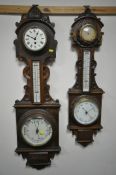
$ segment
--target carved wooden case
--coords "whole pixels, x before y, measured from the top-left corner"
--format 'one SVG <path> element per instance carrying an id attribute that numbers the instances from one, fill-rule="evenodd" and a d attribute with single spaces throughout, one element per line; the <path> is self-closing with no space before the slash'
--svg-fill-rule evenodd
<path id="1" fill-rule="evenodd" d="M 54 38 L 55 33 L 54 28 L 54 24 L 50 22 L 50 20 L 48 16 L 41 13 L 37 6 L 34 5 L 29 11 L 28 13 L 22 16 L 20 23 L 16 23 L 17 28 L 16 30 L 17 38 L 14 42 L 16 49 L 16 56 L 19 60 L 25 62 L 26 66 L 23 71 L 23 74 L 27 81 L 27 83 L 24 87 L 25 91 L 24 97 L 20 100 L 16 100 L 15 104 L 16 112 L 17 137 L 17 144 L 16 153 L 21 154 L 23 158 L 27 158 L 27 165 L 35 168 L 39 169 L 51 164 L 51 158 L 53 158 L 55 154 L 60 152 L 61 149 L 59 145 L 59 113 L 60 105 L 58 100 L 55 100 L 50 96 L 49 91 L 50 87 L 47 83 L 50 75 L 50 71 L 47 65 L 51 63 L 55 60 L 56 54 L 56 50 L 57 42 Z M 49 142 L 42 146 L 34 147 L 25 142 L 21 134 L 21 126 L 25 118 L 34 118 L 34 115 L 40 115 L 47 120 L 48 120 L 52 127 L 53 133 L 52 137 Z M 39 51 L 34 52 L 26 48 L 23 42 L 23 36 L 25 30 L 33 25 L 38 27 L 42 29 L 45 33 L 47 38 L 47 42 L 44 48 Z M 33 63 L 39 63 L 40 79 L 40 101 L 34 101 L 34 97 L 33 88 L 34 88 L 33 81 Z"/>
<path id="2" fill-rule="evenodd" d="M 99 88 L 95 80 L 95 69 L 97 64 L 94 58 L 94 53 L 97 48 L 101 45 L 102 34 L 101 29 L 103 26 L 102 22 L 94 15 L 96 14 L 91 13 L 90 9 L 87 7 L 85 11 L 86 12 L 81 14 L 74 20 L 76 21 L 72 24 L 71 33 L 72 46 L 76 51 L 78 55 L 78 59 L 76 63 L 76 72 L 77 70 L 76 77 L 76 81 L 73 87 L 69 89 L 68 93 L 69 99 L 69 112 L 68 125 L 68 129 L 72 131 L 72 132 L 76 137 L 76 141 L 85 146 L 92 142 L 93 142 L 93 134 L 96 134 L 98 129 L 99 130 L 102 128 L 101 123 L 101 117 L 102 99 L 103 89 Z M 74 107 L 75 103 L 79 101 L 79 99 L 83 97 L 83 96 L 89 98 L 95 99 L 96 102 L 99 109 L 99 114 L 97 120 L 96 119 L 93 123 L 86 125 L 80 124 L 79 122 L 75 120 L 74 115 Z M 84 24 L 85 25 L 87 24 L 91 24 L 95 27 L 97 31 L 97 35 L 96 39 L 92 42 L 86 42 L 82 41 L 79 35 L 80 30 Z M 89 52 L 90 56 L 90 60 L 89 79 L 89 90 L 86 92 L 84 92 L 83 87 L 83 69 L 84 69 L 83 65 L 84 57 L 84 51 Z"/>

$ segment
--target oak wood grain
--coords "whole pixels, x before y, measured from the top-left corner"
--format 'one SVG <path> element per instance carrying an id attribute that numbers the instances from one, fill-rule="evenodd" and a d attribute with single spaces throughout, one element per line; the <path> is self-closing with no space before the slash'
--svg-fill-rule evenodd
<path id="1" fill-rule="evenodd" d="M 84 12 L 85 7 L 83 6 L 39 6 L 39 8 L 43 13 L 51 15 L 77 15 L 83 12 Z M 16 5 L 0 5 L 0 14 L 14 14 L 18 15 L 27 13 L 27 12 L 30 8 L 30 6 Z M 90 8 L 92 12 L 98 15 L 116 15 L 116 6 L 91 6 Z"/>

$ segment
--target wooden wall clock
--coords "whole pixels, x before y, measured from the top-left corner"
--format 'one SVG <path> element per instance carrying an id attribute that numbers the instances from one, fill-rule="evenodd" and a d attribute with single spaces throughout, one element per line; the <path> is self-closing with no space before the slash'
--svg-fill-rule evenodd
<path id="1" fill-rule="evenodd" d="M 93 134 L 96 134 L 97 130 L 99 130 L 102 128 L 101 123 L 101 116 L 102 98 L 103 90 L 97 86 L 97 84 L 95 80 L 95 75 L 96 75 L 94 71 L 96 66 L 96 62 L 94 59 L 94 53 L 96 49 L 98 49 L 101 44 L 102 39 L 102 35 L 101 28 L 103 27 L 103 23 L 97 18 L 95 14 L 91 13 L 91 12 L 88 6 L 85 11 L 85 12 L 79 15 L 75 20 L 73 24 L 72 23 L 71 34 L 72 46 L 75 48 L 78 54 L 78 60 L 76 64 L 77 71 L 76 78 L 76 82 L 73 87 L 69 89 L 68 93 L 69 97 L 69 112 L 68 129 L 71 130 L 74 135 L 76 135 L 76 139 L 81 145 L 85 146 L 92 142 L 93 140 Z"/>
<path id="2" fill-rule="evenodd" d="M 16 23 L 17 28 L 16 30 L 17 38 L 14 42 L 16 49 L 16 56 L 19 60 L 25 62 L 26 66 L 23 71 L 23 75 L 27 80 L 27 85 L 24 86 L 25 94 L 22 100 L 16 100 L 15 104 L 16 112 L 17 137 L 17 144 L 16 153 L 21 154 L 23 158 L 27 158 L 27 165 L 39 169 L 51 164 L 51 158 L 53 158 L 55 154 L 60 152 L 61 149 L 59 145 L 59 113 L 60 105 L 58 100 L 53 100 L 49 93 L 49 89 L 50 87 L 47 83 L 50 73 L 49 69 L 47 65 L 48 64 L 54 61 L 56 54 L 56 50 L 57 42 L 54 38 L 55 33 L 54 28 L 54 24 L 50 22 L 50 20 L 48 16 L 41 13 L 37 6 L 35 4 L 29 11 L 28 13 L 22 16 L 20 23 Z"/>

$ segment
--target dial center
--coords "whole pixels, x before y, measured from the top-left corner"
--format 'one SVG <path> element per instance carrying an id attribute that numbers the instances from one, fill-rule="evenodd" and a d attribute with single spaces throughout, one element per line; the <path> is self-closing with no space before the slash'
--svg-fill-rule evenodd
<path id="1" fill-rule="evenodd" d="M 88 113 L 86 110 L 85 112 L 86 116 Z"/>
<path id="2" fill-rule="evenodd" d="M 38 134 L 39 133 L 39 129 L 37 128 L 36 130 L 36 134 Z"/>

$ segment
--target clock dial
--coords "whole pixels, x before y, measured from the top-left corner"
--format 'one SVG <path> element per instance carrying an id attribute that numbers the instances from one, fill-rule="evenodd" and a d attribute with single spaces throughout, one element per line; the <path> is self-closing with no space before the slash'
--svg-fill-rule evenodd
<path id="1" fill-rule="evenodd" d="M 81 99 L 80 101 L 75 104 L 74 111 L 74 117 L 78 123 L 79 122 L 81 124 L 86 125 L 91 124 L 97 120 L 99 114 L 99 110 L 97 105 L 95 101 L 94 103 L 94 100 L 88 99 Z"/>
<path id="2" fill-rule="evenodd" d="M 29 28 L 25 31 L 23 38 L 24 44 L 26 48 L 32 51 L 38 51 L 42 50 L 45 46 L 47 41 L 47 38 L 45 32 L 41 29 L 38 27 L 34 26 Z"/>
<path id="3" fill-rule="evenodd" d="M 52 128 L 51 124 L 50 124 L 47 120 L 40 116 L 41 117 L 37 116 L 39 117 L 31 118 L 27 119 L 22 126 L 21 131 L 22 136 L 23 138 L 29 145 L 34 146 L 40 146 L 44 145 L 51 139 L 53 131 Z"/>
<path id="4" fill-rule="evenodd" d="M 92 42 L 96 39 L 97 35 L 97 32 L 95 27 L 91 24 L 86 24 L 85 26 L 84 24 L 80 30 L 80 36 L 81 40 L 85 41 L 86 42 Z"/>

